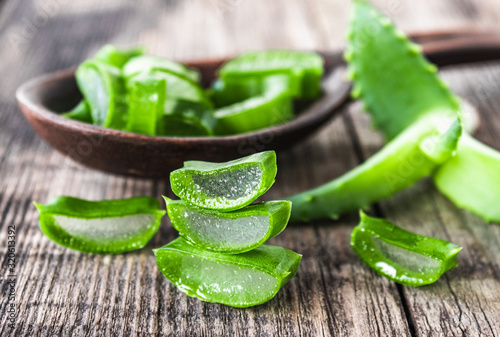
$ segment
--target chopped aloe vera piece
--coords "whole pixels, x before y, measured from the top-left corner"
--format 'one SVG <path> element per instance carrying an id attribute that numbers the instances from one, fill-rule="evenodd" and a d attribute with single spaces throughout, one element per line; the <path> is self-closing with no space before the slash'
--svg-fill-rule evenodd
<path id="1" fill-rule="evenodd" d="M 367 207 L 372 203 L 387 198 L 400 191 L 410 186 L 420 179 L 431 174 L 440 165 L 453 156 L 462 132 L 461 121 L 457 120 L 450 125 L 450 121 L 431 118 L 433 116 L 426 116 L 410 126 L 379 151 L 362 164 L 338 178 L 319 187 L 288 198 L 293 204 L 291 221 L 306 221 L 321 218 L 328 218 L 337 219 L 339 215 L 349 211 Z"/>
<path id="2" fill-rule="evenodd" d="M 435 282 L 442 274 L 458 265 L 456 261 L 459 252 L 462 248 L 452 243 L 442 240 L 416 234 L 406 231 L 386 220 L 369 217 L 360 211 L 360 224 L 354 228 L 351 237 L 351 246 L 356 253 L 367 265 L 378 273 L 398 283 L 411 286 L 421 286 Z"/>
<path id="3" fill-rule="evenodd" d="M 85 101 L 86 100 L 82 100 L 78 105 L 68 112 L 61 114 L 63 116 L 67 118 L 87 123 L 92 123 L 92 119 L 89 106 L 88 105 Z"/>
<path id="4" fill-rule="evenodd" d="M 453 117 L 459 109 L 459 99 L 448 88 L 437 74 L 437 68 L 426 60 L 422 54 L 419 46 L 409 40 L 388 18 L 384 16 L 367 1 L 363 0 L 354 0 L 352 10 L 352 18 L 348 35 L 348 44 L 345 57 L 349 65 L 349 75 L 354 83 L 352 93 L 353 97 L 362 99 L 377 128 L 381 130 L 387 138 L 391 139 L 422 116 L 426 114 L 438 112 Z M 368 31 L 366 27 L 372 27 L 375 31 Z"/>
<path id="5" fill-rule="evenodd" d="M 249 204 L 263 194 L 273 185 L 277 171 L 275 151 L 265 151 L 224 163 L 217 163 L 198 161 L 187 161 L 182 168 L 171 172 L 170 176 L 171 188 L 175 194 L 185 201 L 199 207 L 222 211 L 229 211 L 241 208 Z"/>
<path id="6" fill-rule="evenodd" d="M 141 73 L 133 78 L 128 84 L 130 89 L 128 94 L 129 110 L 127 125 L 127 130 L 133 132 L 141 133 L 151 135 L 157 134 L 157 129 L 163 129 L 160 125 L 163 121 L 166 89 L 166 79 L 158 78 L 148 73 Z"/>
<path id="7" fill-rule="evenodd" d="M 224 81 L 220 79 L 217 79 L 209 90 L 210 97 L 216 108 L 220 108 L 240 102 L 252 97 L 262 95 L 264 92 L 263 83 L 263 79 L 258 77 L 249 77 L 251 78 L 240 79 L 232 81 Z"/>
<path id="8" fill-rule="evenodd" d="M 166 278 L 170 280 L 179 290 L 190 296 L 209 302 L 221 303 L 232 307 L 249 307 L 264 303 L 273 298 L 276 294 L 296 273 L 300 265 L 301 255 L 278 246 L 263 245 L 251 251 L 234 255 L 211 252 L 198 248 L 181 237 L 160 248 L 153 250 L 156 257 L 158 267 Z"/>
<path id="9" fill-rule="evenodd" d="M 144 54 L 144 48 L 139 47 L 128 49 L 120 49 L 112 45 L 105 45 L 98 51 L 94 57 L 96 59 L 116 67 L 121 68 L 130 60 L 143 54 Z"/>
<path id="10" fill-rule="evenodd" d="M 180 200 L 174 200 L 164 197 L 166 202 L 168 214 L 174 228 L 178 230 L 181 235 L 201 248 L 212 251 L 234 254 L 249 251 L 259 246 L 269 239 L 279 234 L 285 228 L 290 216 L 291 202 L 287 201 L 272 201 L 255 204 L 230 212 L 222 212 L 207 210 L 191 206 Z"/>
<path id="11" fill-rule="evenodd" d="M 292 102 L 288 88 L 289 78 L 285 75 L 273 75 L 265 78 L 263 88 L 263 94 L 251 97 L 239 102 L 215 110 L 214 116 L 217 120 L 217 125 L 214 133 L 219 135 L 238 134 L 252 131 L 268 127 L 286 122 L 293 118 L 293 109 Z"/>
<path id="12" fill-rule="evenodd" d="M 290 85 L 289 90 L 294 97 L 311 98 L 315 98 L 321 93 L 320 80 L 323 73 L 323 60 L 318 54 L 310 52 L 306 52 L 283 50 L 268 50 L 260 51 L 248 52 L 230 60 L 220 68 L 219 73 L 222 80 L 230 82 L 252 77 L 262 77 L 279 73 L 287 74 L 290 78 Z"/>
<path id="13" fill-rule="evenodd" d="M 159 204 L 156 199 L 148 197 L 138 197 L 126 199 L 97 201 L 89 201 L 72 197 L 62 196 L 51 199 L 46 205 L 34 203 L 39 211 L 39 221 L 43 233 L 56 243 L 75 250 L 91 253 L 116 254 L 139 249 L 144 247 L 157 231 L 165 211 L 159 209 Z"/>
<path id="14" fill-rule="evenodd" d="M 158 135 L 175 136 L 212 136 L 216 121 L 211 110 L 201 104 L 180 99 L 169 99 L 165 105 L 165 113 L 163 116 L 163 121 L 159 126 Z"/>
<path id="15" fill-rule="evenodd" d="M 78 86 L 90 108 L 93 123 L 97 125 L 121 130 L 125 128 L 127 115 L 126 91 L 124 82 L 119 69 L 102 62 L 94 60 L 87 60 L 80 65 L 76 71 L 76 79 Z"/>
<path id="16" fill-rule="evenodd" d="M 194 102 L 198 103 L 204 107 L 211 108 L 212 106 L 203 89 L 196 83 L 179 76 L 165 72 L 155 71 L 150 73 L 156 75 L 156 77 L 166 79 L 166 92 L 167 102 L 174 100 L 180 100 Z M 168 104 L 165 109 L 167 114 L 174 112 L 170 109 Z"/>
<path id="17" fill-rule="evenodd" d="M 158 71 L 170 73 L 184 78 L 196 83 L 198 83 L 200 79 L 199 73 L 195 70 L 191 69 L 180 63 L 154 56 L 144 55 L 135 58 L 129 61 L 124 67 L 123 71 L 125 77 L 130 77 L 142 72 Z"/>
<path id="18" fill-rule="evenodd" d="M 487 221 L 493 221 L 500 222 L 500 209 L 499 205 L 500 191 L 500 153 L 465 134 L 461 140 L 457 151 L 457 155 L 448 161 L 438 169 L 434 175 L 434 181 L 441 192 L 454 202 L 457 206 L 471 211 L 481 216 Z"/>

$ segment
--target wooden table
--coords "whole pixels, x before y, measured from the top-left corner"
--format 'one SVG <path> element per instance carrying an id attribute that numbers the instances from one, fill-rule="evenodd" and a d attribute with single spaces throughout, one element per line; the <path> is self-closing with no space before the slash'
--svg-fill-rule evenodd
<path id="1" fill-rule="evenodd" d="M 33 201 L 45 202 L 49 197 L 65 194 L 94 199 L 169 194 L 168 182 L 114 176 L 90 170 L 73 163 L 44 144 L 24 121 L 15 103 L 14 92 L 21 83 L 36 75 L 75 66 L 107 42 L 123 45 L 144 44 L 154 54 L 181 60 L 231 55 L 248 49 L 285 48 L 335 50 L 342 49 L 348 14 L 348 0 L 208 0 L 134 1 L 2 0 L 0 6 L 0 224 L 2 290 L 0 336 L 216 336 L 500 336 L 500 226 L 486 224 L 476 216 L 459 209 L 437 192 L 430 180 L 425 179 L 389 200 L 375 205 L 371 212 L 385 217 L 414 232 L 448 240 L 465 248 L 459 255 L 459 267 L 450 271 L 433 285 L 419 288 L 400 286 L 374 273 L 363 264 L 349 247 L 349 235 L 359 218 L 354 213 L 335 221 L 319 221 L 304 225 L 292 225 L 271 242 L 304 254 L 299 274 L 268 303 L 250 309 L 236 309 L 185 297 L 157 269 L 151 249 L 171 241 L 176 235 L 166 217 L 161 229 L 146 249 L 125 255 L 105 256 L 79 253 L 54 244 L 41 233 Z M 370 129 L 369 117 L 361 112 L 360 103 L 353 103 L 312 138 L 291 150 L 279 154 L 279 172 L 276 184 L 265 198 L 277 199 L 326 182 L 356 166 L 383 145 L 382 137 Z M 406 31 L 459 27 L 465 24 L 497 25 L 500 19 L 500 2 L 493 0 L 448 1 L 442 0 L 408 1 L 380 1 L 375 2 Z M 480 109 L 483 121 L 476 137 L 500 151 L 500 61 L 445 69 L 442 73 L 453 89 Z M 7 327 L 7 297 L 9 273 L 5 254 L 9 224 L 16 227 L 16 268 L 15 302 L 18 312 L 14 330 Z"/>

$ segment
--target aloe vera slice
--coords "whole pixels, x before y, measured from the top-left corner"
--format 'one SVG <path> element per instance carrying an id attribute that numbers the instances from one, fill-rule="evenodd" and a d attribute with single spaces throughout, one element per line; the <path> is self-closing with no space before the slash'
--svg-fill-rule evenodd
<path id="1" fill-rule="evenodd" d="M 260 95 L 250 97 L 242 101 L 215 110 L 214 115 L 217 121 L 215 133 L 219 135 L 238 134 L 252 131 L 283 123 L 293 118 L 293 107 L 290 93 L 288 89 L 289 78 L 284 75 L 272 75 L 264 78 L 263 90 L 265 91 Z"/>
<path id="2" fill-rule="evenodd" d="M 73 109 L 65 113 L 60 114 L 67 118 L 87 123 L 92 123 L 92 119 L 89 106 L 88 105 L 85 101 L 86 100 L 82 100 Z"/>
<path id="3" fill-rule="evenodd" d="M 273 298 L 276 294 L 296 273 L 300 265 L 301 255 L 281 247 L 276 246 L 264 245 L 245 253 L 235 255 L 209 252 L 196 247 L 181 237 L 160 248 L 153 250 L 160 270 L 166 278 L 172 282 L 178 289 L 188 295 L 207 302 L 213 302 L 235 307 L 249 307 L 264 303 Z"/>
<path id="4" fill-rule="evenodd" d="M 157 71 L 170 73 L 184 78 L 193 82 L 198 83 L 200 79 L 199 73 L 195 70 L 187 67 L 181 63 L 158 57 L 146 55 L 143 55 L 132 59 L 126 63 L 123 70 L 124 76 L 129 77 L 134 76 L 141 72 L 155 72 Z"/>
<path id="5" fill-rule="evenodd" d="M 127 115 L 126 88 L 119 69 L 97 60 L 87 60 L 80 65 L 76 71 L 76 79 L 78 86 L 90 108 L 93 123 L 102 126 L 121 130 L 125 128 Z"/>
<path id="6" fill-rule="evenodd" d="M 98 51 L 94 57 L 96 59 L 116 67 L 121 68 L 130 60 L 135 57 L 137 57 L 144 54 L 144 48 L 139 47 L 128 49 L 120 49 L 110 44 L 104 46 Z"/>
<path id="7" fill-rule="evenodd" d="M 500 221 L 500 209 L 499 205 L 500 183 L 500 152 L 493 149 L 476 140 L 468 135 L 464 135 L 460 142 L 456 156 L 451 159 L 439 168 L 434 175 L 434 181 L 439 190 L 451 200 L 459 207 L 464 208 L 477 214 L 487 221 Z"/>
<path id="8" fill-rule="evenodd" d="M 173 100 L 182 100 L 186 101 L 195 102 L 208 108 L 212 107 L 212 105 L 203 89 L 196 83 L 174 74 L 169 73 L 167 72 L 155 71 L 150 73 L 153 74 L 157 77 L 165 79 L 166 83 L 166 91 L 167 103 Z M 166 107 L 166 114 L 173 112 L 172 107 L 170 110 L 168 104 Z"/>
<path id="9" fill-rule="evenodd" d="M 168 214 L 174 228 L 178 230 L 183 237 L 204 249 L 216 252 L 221 252 L 233 254 L 249 251 L 259 246 L 269 239 L 281 233 L 286 226 L 290 216 L 291 202 L 287 201 L 271 201 L 250 205 L 232 212 L 217 212 L 193 207 L 180 200 L 174 200 L 164 197 L 166 202 Z"/>
<path id="10" fill-rule="evenodd" d="M 458 265 L 456 261 L 459 252 L 462 248 L 452 243 L 442 240 L 416 234 L 406 231 L 386 220 L 370 217 L 360 211 L 360 224 L 354 228 L 351 237 L 351 246 L 356 253 L 367 265 L 378 273 L 398 283 L 411 286 L 421 286 L 435 282 L 442 274 Z"/>
<path id="11" fill-rule="evenodd" d="M 183 200 L 193 205 L 204 208 L 223 211 L 229 211 L 241 208 L 249 204 L 263 194 L 273 185 L 277 171 L 275 151 L 265 151 L 224 163 L 217 163 L 198 161 L 187 161 L 182 168 L 171 172 L 170 177 L 171 187 L 174 193 Z"/>
<path id="12" fill-rule="evenodd" d="M 209 136 L 213 135 L 216 122 L 211 110 L 204 105 L 195 102 L 178 99 L 170 99 L 166 101 L 165 113 L 163 116 L 163 121 L 160 125 L 161 128 L 157 131 L 159 135 L 174 136 Z"/>
<path id="13" fill-rule="evenodd" d="M 159 210 L 159 204 L 156 199 L 148 197 L 138 197 L 126 199 L 97 201 L 90 201 L 67 196 L 61 196 L 52 199 L 46 204 L 34 203 L 39 212 L 39 221 L 43 233 L 56 243 L 75 250 L 91 253 L 110 254 L 116 254 L 143 248 L 157 231 L 165 211 Z"/>
<path id="14" fill-rule="evenodd" d="M 258 51 L 248 52 L 230 60 L 222 66 L 219 72 L 220 77 L 229 87 L 233 81 L 240 81 L 252 77 L 262 77 L 277 73 L 286 74 L 290 77 L 290 85 L 289 90 L 294 97 L 311 98 L 315 98 L 321 93 L 320 80 L 323 73 L 323 60 L 318 54 L 310 52 L 306 52 L 283 50 L 268 50 L 264 51 Z"/>
<path id="15" fill-rule="evenodd" d="M 129 109 L 127 125 L 127 130 L 133 132 L 141 133 L 151 135 L 157 134 L 157 129 L 162 129 L 161 122 L 162 124 L 164 113 L 164 107 L 166 99 L 165 95 L 166 91 L 166 82 L 163 78 L 158 78 L 148 73 L 143 73 L 133 78 L 128 84 L 129 88 L 128 99 Z"/>
<path id="16" fill-rule="evenodd" d="M 328 218 L 337 219 L 339 215 L 349 211 L 367 207 L 372 203 L 387 198 L 400 191 L 410 186 L 420 179 L 431 174 L 440 165 L 453 156 L 462 132 L 462 126 L 460 120 L 451 123 L 445 119 L 436 119 L 429 116 L 421 119 L 407 128 L 378 152 L 363 163 L 340 177 L 319 187 L 288 198 L 293 204 L 291 221 L 305 221 L 322 218 Z"/>

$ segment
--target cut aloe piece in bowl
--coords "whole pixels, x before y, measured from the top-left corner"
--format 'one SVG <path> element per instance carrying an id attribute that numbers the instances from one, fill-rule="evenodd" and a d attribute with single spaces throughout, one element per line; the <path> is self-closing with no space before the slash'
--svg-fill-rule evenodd
<path id="1" fill-rule="evenodd" d="M 120 130 L 125 128 L 127 116 L 126 87 L 119 68 L 110 65 L 98 60 L 87 60 L 78 67 L 75 74 L 76 81 L 81 92 L 90 109 L 93 124 Z"/>
<path id="2" fill-rule="evenodd" d="M 156 257 L 158 267 L 164 275 L 168 279 L 181 291 L 190 296 L 209 302 L 221 303 L 232 307 L 249 307 L 264 303 L 273 298 L 276 294 L 296 273 L 300 265 L 301 255 L 281 247 L 276 246 L 264 245 L 245 253 L 233 255 L 211 252 L 203 250 L 190 243 L 180 236 L 179 238 L 160 248 L 153 250 Z"/>
<path id="3" fill-rule="evenodd" d="M 187 67 L 181 63 L 158 57 L 147 55 L 143 55 L 134 58 L 125 64 L 123 71 L 125 77 L 130 77 L 142 72 L 158 71 L 170 73 L 184 78 L 194 82 L 199 82 L 200 78 L 200 74 L 195 70 Z"/>
<path id="4" fill-rule="evenodd" d="M 285 50 L 266 50 L 264 51 L 253 51 L 242 54 L 230 60 L 221 67 L 219 71 L 220 78 L 229 85 L 231 82 L 235 82 L 247 79 L 251 77 L 256 78 L 276 74 L 286 74 L 290 77 L 289 90 L 296 98 L 315 98 L 321 94 L 321 77 L 323 73 L 323 60 L 321 56 L 312 52 L 308 52 Z"/>
<path id="5" fill-rule="evenodd" d="M 128 85 L 130 89 L 128 95 L 129 111 L 126 130 L 128 131 L 152 135 L 157 135 L 157 129 L 161 129 L 164 113 L 164 107 L 166 99 L 165 95 L 166 91 L 166 81 L 148 73 L 142 73 L 132 78 Z"/>
<path id="6" fill-rule="evenodd" d="M 217 163 L 198 161 L 187 161 L 182 168 L 171 172 L 170 177 L 171 187 L 174 193 L 183 200 L 196 206 L 204 208 L 222 211 L 229 211 L 241 208 L 249 204 L 263 194 L 272 186 L 277 172 L 276 155 L 274 151 L 265 151 L 235 160 L 223 163 Z"/>
<path id="7" fill-rule="evenodd" d="M 250 205 L 236 211 L 228 212 L 211 211 L 193 207 L 180 200 L 174 200 L 164 197 L 167 205 L 167 211 L 174 228 L 178 230 L 183 237 L 206 250 L 235 254 L 251 250 L 259 246 L 269 239 L 279 234 L 286 226 L 291 212 L 291 201 L 273 201 Z"/>
<path id="8" fill-rule="evenodd" d="M 378 273 L 400 284 L 412 286 L 421 286 L 436 282 L 442 274 L 458 265 L 456 261 L 459 252 L 462 248 L 452 243 L 442 240 L 412 233 L 398 227 L 387 220 L 370 217 L 360 211 L 360 224 L 354 228 L 351 237 L 351 246 L 356 253 L 367 265 Z"/>
<path id="9" fill-rule="evenodd" d="M 159 209 L 159 203 L 156 199 L 148 197 L 138 197 L 116 200 L 90 201 L 67 196 L 61 196 L 52 199 L 46 204 L 34 203 L 39 211 L 39 221 L 43 233 L 56 243 L 75 250 L 91 253 L 116 254 L 143 248 L 158 230 L 164 211 Z"/>
<path id="10" fill-rule="evenodd" d="M 132 59 L 139 56 L 143 55 L 145 51 L 143 47 L 138 47 L 127 49 L 120 49 L 115 46 L 109 44 L 104 46 L 95 54 L 94 58 L 121 69 L 128 62 Z"/>

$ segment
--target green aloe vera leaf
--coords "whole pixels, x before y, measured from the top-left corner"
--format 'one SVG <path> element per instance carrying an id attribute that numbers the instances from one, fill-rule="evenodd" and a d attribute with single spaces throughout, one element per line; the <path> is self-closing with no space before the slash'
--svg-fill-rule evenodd
<path id="1" fill-rule="evenodd" d="M 143 55 L 132 59 L 125 65 L 123 71 L 125 77 L 130 77 L 142 72 L 157 71 L 170 73 L 181 77 L 192 82 L 197 83 L 200 81 L 200 74 L 196 70 L 186 67 L 184 64 L 155 56 Z"/>
<path id="2" fill-rule="evenodd" d="M 172 136 L 209 136 L 213 135 L 216 121 L 212 113 L 212 110 L 203 105 L 196 102 L 181 100 L 183 99 L 169 99 L 165 105 L 165 113 L 159 130 L 157 130 L 159 135 Z"/>
<path id="3" fill-rule="evenodd" d="M 372 203 L 387 198 L 400 191 L 412 185 L 422 178 L 429 175 L 439 166 L 454 155 L 462 130 L 460 119 L 452 123 L 432 116 L 426 116 L 417 121 L 402 132 L 378 152 L 363 163 L 340 177 L 319 187 L 288 198 L 293 203 L 291 221 L 307 221 L 322 218 L 328 218 L 337 219 L 341 214 L 358 209 L 367 207 Z"/>
<path id="4" fill-rule="evenodd" d="M 198 207 L 222 211 L 229 211 L 241 208 L 249 204 L 267 191 L 274 182 L 277 171 L 275 151 L 265 151 L 224 163 L 216 163 L 200 161 L 185 161 L 183 167 L 170 173 L 171 188 L 176 195 L 186 202 Z"/>
<path id="5" fill-rule="evenodd" d="M 273 298 L 277 293 L 296 273 L 300 265 L 301 255 L 281 247 L 268 245 L 262 245 L 253 250 L 240 254 L 227 254 L 211 252 L 199 248 L 180 237 L 159 249 L 153 249 L 158 267 L 165 277 L 181 291 L 188 295 L 207 302 L 213 302 L 235 307 L 248 307 L 258 305 L 266 302 Z"/>
<path id="6" fill-rule="evenodd" d="M 448 88 L 437 74 L 437 68 L 426 60 L 422 54 L 420 47 L 409 40 L 391 21 L 376 10 L 367 0 L 354 0 L 353 4 L 351 21 L 348 36 L 348 45 L 345 55 L 349 65 L 349 76 L 354 83 L 352 96 L 363 100 L 366 109 L 371 115 L 376 128 L 381 130 L 388 139 L 392 139 L 400 132 L 413 123 L 421 116 L 426 114 L 437 113 L 455 116 L 460 107 L 459 100 Z"/>
<path id="7" fill-rule="evenodd" d="M 141 73 L 128 82 L 129 87 L 128 98 L 129 108 L 127 126 L 127 131 L 153 135 L 157 134 L 157 129 L 162 129 L 161 123 L 163 123 L 164 109 L 166 98 L 166 83 L 165 79 L 156 77 L 148 73 Z"/>
<path id="8" fill-rule="evenodd" d="M 266 241 L 282 232 L 289 220 L 291 208 L 291 201 L 272 201 L 255 204 L 230 212 L 222 212 L 207 210 L 192 206 L 180 200 L 174 200 L 164 197 L 167 207 L 168 214 L 174 228 L 179 231 L 182 236 L 199 247 L 211 251 L 232 254 L 242 253 L 253 249 L 261 245 Z"/>
<path id="9" fill-rule="evenodd" d="M 230 60 L 221 67 L 219 71 L 220 78 L 229 84 L 233 81 L 237 81 L 251 77 L 264 77 L 269 75 L 278 73 L 287 74 L 290 78 L 290 85 L 289 90 L 294 97 L 307 98 L 314 98 L 319 96 L 321 92 L 321 77 L 323 73 L 323 59 L 318 54 L 311 52 L 307 52 L 284 50 L 268 50 L 264 51 L 255 51 L 244 53 Z"/>
<path id="10" fill-rule="evenodd" d="M 361 98 L 364 102 L 366 109 L 374 119 L 376 126 L 390 139 L 423 115 L 455 115 L 458 110 L 463 110 L 465 127 L 469 132 L 476 119 L 467 117 L 467 108 L 463 104 L 459 108 L 459 100 L 438 77 L 435 67 L 424 59 L 418 46 L 408 40 L 403 32 L 394 27 L 390 20 L 383 16 L 364 0 L 356 0 L 354 3 L 353 18 L 349 35 L 349 46 L 345 55 L 350 67 L 350 76 L 354 83 L 353 96 Z M 457 155 L 450 163 L 437 170 L 434 179 L 439 190 L 458 206 L 473 212 L 488 221 L 500 221 L 500 216 L 495 206 L 500 198 L 499 182 L 495 170 L 499 165 L 500 152 L 482 145 L 465 135 L 458 145 Z"/>
<path id="11" fill-rule="evenodd" d="M 97 125 L 121 130 L 125 128 L 127 116 L 126 89 L 124 82 L 119 69 L 99 61 L 93 60 L 87 60 L 82 63 L 76 71 L 76 79 L 78 86 L 90 108 L 93 123 Z"/>
<path id="12" fill-rule="evenodd" d="M 437 170 L 434 175 L 434 181 L 439 190 L 451 200 L 459 207 L 464 208 L 480 216 L 487 221 L 493 221 L 500 222 L 500 209 L 499 205 L 500 183 L 500 152 L 499 152 L 476 140 L 468 135 L 464 134 L 457 150 L 457 155 L 448 161 Z"/>
<path id="13" fill-rule="evenodd" d="M 65 113 L 60 114 L 67 118 L 87 123 L 92 123 L 92 119 L 89 106 L 88 105 L 85 101 L 86 100 L 82 100 L 71 110 Z"/>
<path id="14" fill-rule="evenodd" d="M 360 224 L 354 228 L 351 237 L 351 246 L 364 263 L 378 273 L 400 284 L 411 286 L 421 286 L 436 282 L 442 274 L 458 265 L 456 261 L 459 252 L 462 248 L 452 243 L 442 240 L 412 233 L 405 230 L 384 219 L 372 218 L 360 211 Z"/>
<path id="15" fill-rule="evenodd" d="M 122 69 L 124 65 L 132 59 L 136 57 L 140 56 L 144 54 L 144 48 L 138 47 L 127 49 L 120 49 L 115 46 L 111 45 L 105 45 L 97 52 L 94 58 L 103 62 Z"/>
<path id="16" fill-rule="evenodd" d="M 289 77 L 285 75 L 273 75 L 265 77 L 263 86 L 264 90 L 263 94 L 251 97 L 244 100 L 215 110 L 214 115 L 217 121 L 215 133 L 221 135 L 238 134 L 257 130 L 286 122 L 292 119 L 294 115 L 291 96 L 288 90 Z"/>
<path id="17" fill-rule="evenodd" d="M 159 204 L 156 199 L 148 197 L 138 197 L 115 200 L 90 201 L 68 196 L 61 196 L 52 199 L 46 204 L 34 203 L 39 212 L 39 219 L 41 228 L 44 234 L 56 243 L 69 248 L 83 252 L 105 254 L 116 254 L 143 248 L 158 230 L 164 211 L 159 209 Z"/>

